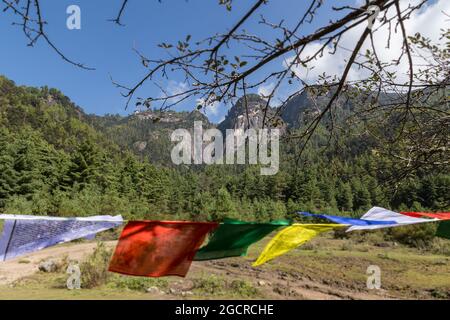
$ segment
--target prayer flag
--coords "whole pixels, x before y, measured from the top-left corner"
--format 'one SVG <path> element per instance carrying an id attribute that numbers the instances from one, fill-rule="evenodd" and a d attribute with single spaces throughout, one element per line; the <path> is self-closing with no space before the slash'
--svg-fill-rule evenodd
<path id="1" fill-rule="evenodd" d="M 124 222 L 121 216 L 112 217 L 110 216 L 99 216 L 83 218 L 71 218 L 51 217 L 16 215 L 0 215 L 0 219 L 6 219 L 0 241 L 0 260 L 4 261 L 10 259 L 29 253 L 43 249 L 57 244 L 83 238 L 92 238 L 96 233 L 120 226 Z"/>
<path id="2" fill-rule="evenodd" d="M 400 212 L 401 214 L 413 217 L 419 218 L 423 217 L 434 218 L 441 220 L 450 220 L 450 212 L 439 212 L 435 213 L 417 212 Z"/>
<path id="3" fill-rule="evenodd" d="M 152 277 L 157 277 L 170 275 L 174 275 L 184 277 L 187 273 L 194 257 L 198 249 L 202 244 L 207 234 L 218 227 L 218 223 L 198 222 L 158 221 L 130 221 L 123 230 L 114 254 L 110 263 L 109 271 L 130 275 Z"/>
<path id="4" fill-rule="evenodd" d="M 340 224 L 294 224 L 280 231 L 267 245 L 253 266 L 258 266 L 283 254 L 287 253 L 287 252 L 300 246 L 313 238 L 323 232 L 329 231 L 343 226 Z"/>
<path id="5" fill-rule="evenodd" d="M 439 221 L 439 219 L 434 218 L 428 219 L 418 218 L 405 215 L 382 208 L 378 207 L 372 207 L 366 214 L 361 217 L 361 219 L 367 220 L 390 221 L 395 222 L 384 225 L 378 225 L 356 226 L 352 226 L 346 230 L 348 232 L 358 230 L 368 230 L 399 226 L 409 225 L 412 224 L 430 222 Z"/>
<path id="6" fill-rule="evenodd" d="M 345 217 L 329 215 L 321 214 L 314 214 L 307 212 L 298 212 L 298 214 L 305 216 L 320 218 L 329 220 L 333 222 L 348 225 L 362 226 L 373 225 L 379 225 L 394 224 L 397 222 L 393 221 L 387 221 L 367 220 L 355 218 Z"/>
<path id="7" fill-rule="evenodd" d="M 219 259 L 228 257 L 245 256 L 249 246 L 265 237 L 267 235 L 282 226 L 286 226 L 290 224 L 288 220 L 282 220 L 265 223 L 255 223 L 239 221 L 239 220 L 226 219 L 213 234 L 207 245 L 200 249 L 197 253 L 194 260 L 204 260 Z"/>

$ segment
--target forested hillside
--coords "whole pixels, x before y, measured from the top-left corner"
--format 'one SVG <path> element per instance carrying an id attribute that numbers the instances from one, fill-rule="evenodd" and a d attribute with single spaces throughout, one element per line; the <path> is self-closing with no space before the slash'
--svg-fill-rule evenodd
<path id="1" fill-rule="evenodd" d="M 258 166 L 234 166 L 222 165 L 192 168 L 184 166 L 163 165 L 170 157 L 171 146 L 168 134 L 180 122 L 184 127 L 203 115 L 199 113 L 175 113 L 170 117 L 180 119 L 174 122 L 157 119 L 141 119 L 137 116 L 124 117 L 118 116 L 100 117 L 86 114 L 56 89 L 19 87 L 5 77 L 0 78 L 0 212 L 6 213 L 75 216 L 102 214 L 123 214 L 126 218 L 216 220 L 226 216 L 250 220 L 267 220 L 289 216 L 295 209 L 360 216 L 373 205 L 384 206 L 393 209 L 434 210 L 449 210 L 450 173 L 418 171 L 393 184 L 389 179 L 393 170 L 385 159 L 372 150 L 376 142 L 363 135 L 340 137 L 338 143 L 327 147 L 326 128 L 322 128 L 301 160 L 297 162 L 295 158 L 296 143 L 282 138 L 281 164 L 279 173 L 273 176 L 260 176 Z"/>
<path id="2" fill-rule="evenodd" d="M 107 115 L 103 116 L 89 115 L 86 118 L 87 122 L 97 130 L 105 135 L 107 139 L 114 142 L 120 146 L 131 150 L 142 159 L 147 159 L 154 163 L 170 166 L 171 162 L 170 154 L 171 146 L 170 136 L 172 131 L 178 128 L 192 129 L 194 125 L 194 121 L 202 121 L 204 129 L 212 126 L 205 115 L 196 110 L 192 112 L 165 112 L 149 110 L 125 117 L 118 115 Z"/>

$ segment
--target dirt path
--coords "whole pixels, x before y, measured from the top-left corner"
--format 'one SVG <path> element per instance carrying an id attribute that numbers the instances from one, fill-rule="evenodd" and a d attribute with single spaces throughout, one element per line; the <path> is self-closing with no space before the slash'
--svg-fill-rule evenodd
<path id="1" fill-rule="evenodd" d="M 393 298 L 386 295 L 384 291 L 378 291 L 378 294 L 372 294 L 365 292 L 357 292 L 342 288 L 336 288 L 306 279 L 294 274 L 290 274 L 280 271 L 269 271 L 251 267 L 247 260 L 244 264 L 228 259 L 223 260 L 218 260 L 199 263 L 193 263 L 191 273 L 201 272 L 205 272 L 213 274 L 220 274 L 227 277 L 235 279 L 244 279 L 255 283 L 268 299 L 287 299 L 328 300 L 363 300 L 386 299 Z"/>
<path id="2" fill-rule="evenodd" d="M 367 292 L 357 292 L 344 288 L 337 288 L 312 281 L 295 274 L 290 274 L 280 271 L 272 271 L 256 268 L 252 268 L 247 260 L 239 259 L 229 259 L 200 262 L 193 262 L 192 267 L 186 279 L 188 281 L 202 274 L 215 274 L 231 280 L 239 279 L 249 281 L 255 284 L 267 299 L 324 299 L 328 300 L 353 299 L 390 299 L 381 291 L 376 294 L 372 294 Z M 75 243 L 56 246 L 12 260 L 4 262 L 0 262 L 0 285 L 7 285 L 24 277 L 30 276 L 38 271 L 38 266 L 41 261 L 51 259 L 58 261 L 66 256 L 71 260 L 76 260 L 80 261 L 87 255 L 95 249 L 97 243 Z M 106 242 L 107 246 L 113 248 L 117 241 Z M 166 295 L 157 298 L 179 298 Z"/>
<path id="3" fill-rule="evenodd" d="M 19 279 L 33 274 L 38 271 L 38 266 L 41 261 L 50 259 L 61 260 L 66 256 L 71 260 L 81 260 L 96 247 L 96 243 L 83 243 L 81 244 L 68 244 L 52 247 L 11 260 L 0 262 L 0 285 L 9 284 Z M 106 242 L 108 247 L 113 247 L 116 243 L 116 241 Z"/>

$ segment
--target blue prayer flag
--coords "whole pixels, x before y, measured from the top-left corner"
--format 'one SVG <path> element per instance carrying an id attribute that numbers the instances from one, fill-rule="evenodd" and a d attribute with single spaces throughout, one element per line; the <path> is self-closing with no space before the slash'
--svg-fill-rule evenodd
<path id="1" fill-rule="evenodd" d="M 296 212 L 299 214 L 305 216 L 320 218 L 325 219 L 332 221 L 336 223 L 349 225 L 356 226 L 379 225 L 388 225 L 397 224 L 397 222 L 395 221 L 385 221 L 369 220 L 354 218 L 337 216 L 321 214 L 314 214 L 307 212 Z"/>
<path id="2" fill-rule="evenodd" d="M 98 216 L 87 218 L 57 218 L 45 217 L 23 216 L 9 216 L 4 224 L 3 231 L 0 241 L 0 261 L 4 261 L 29 253 L 36 251 L 61 243 L 83 238 L 93 238 L 96 233 L 120 226 L 123 222 L 122 217 Z"/>

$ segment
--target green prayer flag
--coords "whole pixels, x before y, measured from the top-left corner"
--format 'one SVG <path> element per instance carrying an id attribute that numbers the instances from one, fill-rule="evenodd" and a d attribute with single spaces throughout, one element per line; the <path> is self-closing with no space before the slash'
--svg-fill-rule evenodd
<path id="1" fill-rule="evenodd" d="M 193 260 L 206 260 L 219 259 L 228 257 L 245 256 L 250 245 L 262 239 L 266 236 L 280 227 L 290 225 L 289 220 L 279 220 L 266 223 L 253 223 L 230 219 L 226 219 L 213 234 L 208 244 L 200 249 Z"/>
<path id="2" fill-rule="evenodd" d="M 450 220 L 446 220 L 448 221 L 444 221 L 440 222 L 437 230 L 435 236 L 443 238 L 450 239 Z"/>

